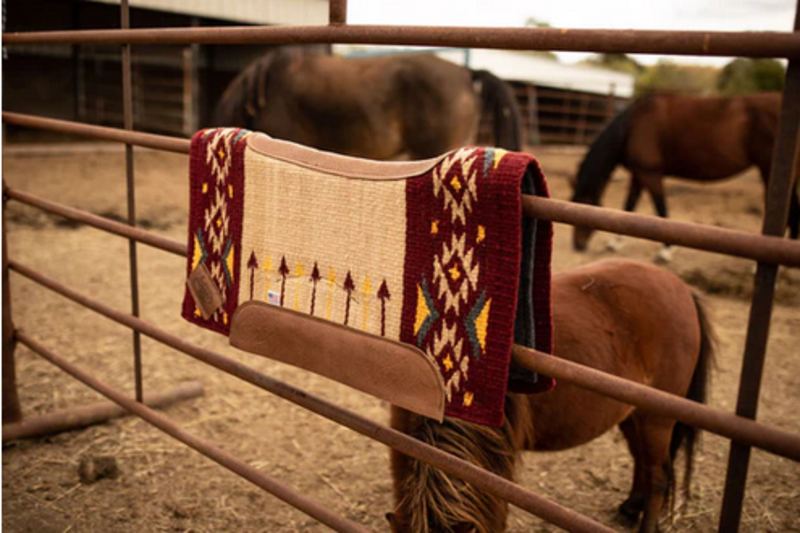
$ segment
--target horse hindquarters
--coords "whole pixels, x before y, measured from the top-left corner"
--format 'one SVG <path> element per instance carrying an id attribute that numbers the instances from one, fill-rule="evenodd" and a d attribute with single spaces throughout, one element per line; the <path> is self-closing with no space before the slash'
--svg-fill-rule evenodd
<path id="1" fill-rule="evenodd" d="M 696 305 L 689 287 L 674 275 L 653 265 L 621 260 L 596 262 L 555 277 L 553 282 L 556 355 L 669 393 L 702 401 L 706 371 L 708 326 L 701 308 Z M 585 397 L 589 391 L 570 390 L 570 384 L 560 383 L 552 393 L 535 399 L 536 449 L 560 449 L 580 444 L 619 424 L 635 461 L 633 486 L 630 496 L 619 510 L 634 521 L 645 510 L 641 531 L 654 531 L 671 482 L 672 458 L 682 442 L 689 449 L 694 436 L 688 427 L 628 407 L 627 412 L 620 409 L 623 404 L 604 404 L 599 396 L 591 400 Z M 563 427 L 557 427 L 560 412 Z"/>
<path id="2" fill-rule="evenodd" d="M 675 487 L 674 462 L 679 450 L 683 447 L 685 464 L 683 487 L 684 498 L 689 498 L 695 447 L 699 434 L 699 430 L 684 423 L 671 421 L 637 411 L 620 426 L 635 461 L 634 481 L 631 495 L 619 508 L 620 514 L 628 520 L 635 521 L 644 510 L 640 532 L 649 533 L 657 531 L 658 520 L 668 495 L 673 503 Z M 697 295 L 693 294 L 701 337 L 698 357 L 685 398 L 705 404 L 710 373 L 713 364 L 716 339 L 702 303 Z M 670 443 L 665 450 L 665 442 Z"/>
<path id="3" fill-rule="evenodd" d="M 702 401 L 708 355 L 708 326 L 701 307 L 697 307 L 688 287 L 673 274 L 648 264 L 617 260 L 599 262 L 553 277 L 553 291 L 556 356 L 676 395 Z M 636 461 L 637 480 L 634 484 L 634 513 L 645 509 L 642 531 L 654 531 L 671 479 L 672 458 L 679 444 L 694 441 L 675 429 L 675 422 L 635 411 L 633 407 L 564 382 L 549 393 L 529 396 L 507 395 L 505 426 L 495 429 L 446 419 L 443 425 L 393 407 L 392 427 L 511 480 L 518 449 L 560 450 L 582 445 L 621 423 Z M 507 503 L 429 466 L 392 451 L 392 469 L 397 507 L 391 520 L 394 531 L 417 532 L 469 530 L 470 526 L 479 532 L 493 532 L 505 529 Z"/>
<path id="4" fill-rule="evenodd" d="M 628 521 L 635 522 L 644 510 L 639 532 L 651 533 L 658 530 L 658 520 L 668 497 L 674 505 L 675 491 L 674 461 L 679 450 L 683 447 L 685 464 L 683 487 L 684 498 L 689 498 L 695 446 L 700 431 L 686 424 L 635 411 L 620 427 L 635 461 L 633 486 L 629 497 L 619 508 L 620 514 Z M 716 338 L 703 305 L 696 294 L 692 294 L 700 336 L 697 359 L 691 375 L 691 381 L 685 395 L 687 399 L 701 403 L 705 403 L 710 374 L 713 363 Z M 679 394 L 678 390 L 671 390 L 672 394 Z"/>

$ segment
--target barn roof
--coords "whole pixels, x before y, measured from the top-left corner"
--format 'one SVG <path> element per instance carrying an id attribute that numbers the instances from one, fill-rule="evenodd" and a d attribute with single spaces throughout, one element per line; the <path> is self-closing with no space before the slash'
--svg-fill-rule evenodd
<path id="1" fill-rule="evenodd" d="M 341 55 L 352 56 L 364 56 L 427 52 L 434 53 L 442 58 L 468 67 L 475 70 L 487 70 L 504 80 L 521 82 L 539 86 L 605 95 L 612 93 L 617 97 L 630 98 L 634 92 L 635 77 L 630 74 L 584 65 L 562 63 L 526 52 L 484 49 L 441 48 L 343 45 L 333 45 L 334 52 Z"/>
<path id="2" fill-rule="evenodd" d="M 131 0 L 130 4 L 131 8 L 141 8 L 224 20 L 246 24 L 268 24 L 319 25 L 328 23 L 328 0 L 238 0 L 234 1 L 224 0 L 193 0 L 189 3 L 185 0 Z M 92 0 L 96 2 L 118 5 L 120 0 Z"/>
<path id="3" fill-rule="evenodd" d="M 437 55 L 445 59 L 464 65 L 476 70 L 488 70 L 497 76 L 508 81 L 516 81 L 530 84 L 597 94 L 613 94 L 620 97 L 633 97 L 635 79 L 633 75 L 584 65 L 567 64 L 537 56 L 526 52 L 480 49 L 472 49 L 466 50 L 452 49 L 437 51 Z"/>

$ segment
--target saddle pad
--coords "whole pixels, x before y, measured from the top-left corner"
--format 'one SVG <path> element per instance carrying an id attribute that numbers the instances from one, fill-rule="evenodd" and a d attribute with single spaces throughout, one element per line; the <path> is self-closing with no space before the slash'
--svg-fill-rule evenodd
<path id="1" fill-rule="evenodd" d="M 370 335 L 404 343 L 436 364 L 445 401 L 444 415 L 493 426 L 502 424 L 513 342 L 551 353 L 552 327 L 550 288 L 551 222 L 523 218 L 520 193 L 548 196 L 545 178 L 533 156 L 488 148 L 463 148 L 431 160 L 408 162 L 378 162 L 325 153 L 241 129 L 221 128 L 201 130 L 192 139 L 190 176 L 191 184 L 187 286 L 182 316 L 191 322 L 226 335 L 245 348 L 270 343 L 237 340 L 236 311 L 245 302 L 283 312 L 302 313 Z M 510 390 L 532 392 L 552 389 L 554 380 L 512 368 Z M 379 380 L 381 367 L 403 364 L 404 358 L 377 357 L 367 375 Z M 357 365 L 370 365 L 361 357 Z"/>

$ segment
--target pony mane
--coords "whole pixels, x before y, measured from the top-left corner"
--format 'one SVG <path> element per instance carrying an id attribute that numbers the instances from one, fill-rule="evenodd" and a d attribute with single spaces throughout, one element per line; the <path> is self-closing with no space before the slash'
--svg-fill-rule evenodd
<path id="1" fill-rule="evenodd" d="M 428 464 L 417 460 L 409 460 L 402 484 L 402 498 L 398 503 L 396 514 L 400 531 L 423 533 L 459 531 L 474 531 L 478 533 L 491 533 L 504 530 L 507 516 L 507 501 L 485 492 L 460 479 L 455 478 Z M 519 450 L 533 439 L 533 427 L 529 401 L 522 395 L 509 395 L 506 400 L 504 424 L 498 429 L 447 418 L 442 424 L 425 417 L 414 415 L 408 431 L 411 436 L 508 479 L 512 479 Z"/>
<path id="2" fill-rule="evenodd" d="M 597 205 L 614 169 L 623 158 L 625 145 L 628 138 L 629 122 L 633 109 L 637 106 L 638 102 L 626 109 L 615 117 L 593 142 L 580 165 L 577 177 L 572 201 L 582 202 Z"/>

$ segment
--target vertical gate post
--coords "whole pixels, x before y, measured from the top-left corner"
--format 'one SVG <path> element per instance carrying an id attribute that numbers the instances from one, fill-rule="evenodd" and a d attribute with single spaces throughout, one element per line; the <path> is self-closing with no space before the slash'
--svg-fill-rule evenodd
<path id="1" fill-rule="evenodd" d="M 200 86 L 199 76 L 201 51 L 199 44 L 190 44 L 183 48 L 182 54 L 183 58 L 182 69 L 183 67 L 183 95 L 182 99 L 183 107 L 183 132 L 190 137 L 199 129 L 201 109 Z M 200 27 L 200 21 L 198 17 L 192 17 L 191 22 L 191 27 Z"/>
<path id="2" fill-rule="evenodd" d="M 3 194 L 2 253 L 2 423 L 16 422 L 22 419 L 17 389 L 15 361 L 16 334 L 11 313 L 11 297 L 10 292 L 8 260 L 5 215 L 6 211 L 5 206 L 6 202 L 5 191 Z"/>
<path id="3" fill-rule="evenodd" d="M 762 231 L 764 235 L 783 236 L 785 231 L 791 196 L 796 178 L 793 174 L 798 165 L 800 137 L 800 60 L 790 60 L 788 64 L 779 125 L 768 188 L 764 222 Z M 756 417 L 773 304 L 774 290 L 779 266 L 759 263 L 756 274 L 737 403 L 737 415 L 753 419 Z M 751 446 L 731 441 L 724 495 L 718 531 L 736 532 L 739 526 L 749 463 Z M 800 31 L 800 0 L 798 2 L 795 16 L 794 31 Z"/>
<path id="4" fill-rule="evenodd" d="M 124 130 L 133 131 L 133 106 L 131 60 L 131 44 L 124 44 L 122 48 L 122 83 L 124 122 Z M 127 221 L 130 226 L 136 226 L 136 214 L 133 145 L 126 143 L 125 147 L 127 208 Z M 138 259 L 136 241 L 130 238 L 129 243 L 129 263 L 131 294 L 131 314 L 139 318 Z M 141 357 L 141 338 L 138 331 L 133 331 L 134 376 L 136 400 L 141 403 L 143 399 L 142 364 Z M 120 8 L 121 12 L 121 26 L 123 30 L 130 29 L 130 16 L 128 0 L 121 0 Z"/>
<path id="5" fill-rule="evenodd" d="M 329 25 L 347 25 L 347 0 L 329 0 Z"/>
<path id="6" fill-rule="evenodd" d="M 535 85 L 526 85 L 527 105 L 527 129 L 526 127 L 527 137 L 526 144 L 537 146 L 542 144 L 541 142 L 540 131 L 538 120 L 538 94 Z"/>

